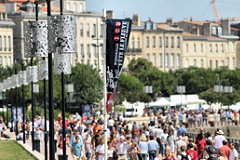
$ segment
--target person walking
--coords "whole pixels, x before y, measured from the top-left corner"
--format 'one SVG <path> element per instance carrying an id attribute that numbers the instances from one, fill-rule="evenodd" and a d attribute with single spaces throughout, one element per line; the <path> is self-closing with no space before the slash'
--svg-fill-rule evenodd
<path id="1" fill-rule="evenodd" d="M 81 158 L 81 154 L 82 156 L 81 152 L 83 151 L 83 144 L 80 140 L 80 137 L 79 136 L 75 136 L 75 142 L 72 143 L 71 152 L 72 155 L 74 160 L 80 160 Z"/>
<path id="2" fill-rule="evenodd" d="M 154 160 L 154 158 L 156 158 L 159 153 L 159 146 L 157 142 L 156 141 L 155 139 L 154 141 L 154 136 L 150 136 L 150 141 L 148 143 L 149 159 L 150 160 Z"/>
<path id="3" fill-rule="evenodd" d="M 230 146 L 231 150 L 231 152 L 229 160 L 238 160 L 238 153 L 236 149 L 235 148 L 234 143 L 231 142 L 229 146 Z"/>
<path id="4" fill-rule="evenodd" d="M 146 135 L 142 135 L 140 138 L 140 141 L 138 147 L 140 148 L 142 157 L 142 160 L 147 160 L 148 145 L 149 144 L 145 141 L 147 140 L 145 136 Z"/>

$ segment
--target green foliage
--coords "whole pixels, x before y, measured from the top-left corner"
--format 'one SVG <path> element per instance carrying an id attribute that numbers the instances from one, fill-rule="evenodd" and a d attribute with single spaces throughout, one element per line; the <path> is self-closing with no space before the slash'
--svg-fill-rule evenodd
<path id="1" fill-rule="evenodd" d="M 77 102 L 80 106 L 82 105 L 91 104 L 95 104 L 100 102 L 100 101 L 103 97 L 103 84 L 102 79 L 99 74 L 99 71 L 88 64 L 81 64 L 77 63 L 75 67 L 72 68 L 72 72 L 71 79 L 73 84 L 74 82 L 74 88 L 75 92 L 74 97 Z"/>

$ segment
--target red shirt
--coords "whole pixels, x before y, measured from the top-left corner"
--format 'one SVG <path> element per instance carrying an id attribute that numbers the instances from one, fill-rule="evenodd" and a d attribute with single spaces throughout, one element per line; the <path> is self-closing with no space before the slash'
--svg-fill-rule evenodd
<path id="1" fill-rule="evenodd" d="M 198 152 L 194 150 L 189 150 L 188 149 L 187 154 L 190 155 L 191 159 L 192 160 L 197 160 L 198 158 Z"/>
<path id="2" fill-rule="evenodd" d="M 206 141 L 203 137 L 203 139 L 199 140 L 201 139 L 196 139 L 197 150 L 199 151 L 203 151 L 203 150 L 206 145 Z"/>
<path id="3" fill-rule="evenodd" d="M 230 154 L 231 154 L 231 150 L 227 145 L 223 145 L 223 146 L 219 148 L 218 153 L 219 156 L 219 152 L 222 151 L 224 152 L 225 157 L 229 158 L 227 159 L 229 160 Z"/>

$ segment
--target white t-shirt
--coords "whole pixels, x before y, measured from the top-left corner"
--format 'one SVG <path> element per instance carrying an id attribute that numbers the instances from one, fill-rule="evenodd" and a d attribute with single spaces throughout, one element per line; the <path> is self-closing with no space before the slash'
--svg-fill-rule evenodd
<path id="1" fill-rule="evenodd" d="M 167 139 L 168 135 L 168 134 L 163 133 L 161 136 L 161 138 L 162 144 L 166 144 Z"/>
<path id="2" fill-rule="evenodd" d="M 177 160 L 182 160 L 182 156 L 180 155 L 178 155 L 177 158 Z M 188 160 L 191 160 L 191 156 L 189 154 L 188 156 Z M 185 156 L 186 155 L 188 154 L 185 152 L 184 153 L 180 153 Z"/>
<path id="3" fill-rule="evenodd" d="M 129 130 L 132 131 L 132 124 L 130 123 L 127 124 Z"/>
<path id="4" fill-rule="evenodd" d="M 104 145 L 98 145 L 96 149 L 96 152 L 100 153 L 104 153 Z M 99 155 L 98 158 L 98 160 L 104 160 L 104 155 Z"/>
<path id="5" fill-rule="evenodd" d="M 234 148 L 231 153 L 230 156 L 229 160 L 234 160 L 236 156 L 238 159 L 238 153 L 236 149 Z"/>
<path id="6" fill-rule="evenodd" d="M 119 154 L 126 154 L 127 152 L 127 142 L 119 143 L 121 142 L 119 142 L 116 147 L 118 155 Z"/>
<path id="7" fill-rule="evenodd" d="M 111 118 L 108 122 L 109 127 L 110 126 L 114 126 L 115 121 L 112 119 Z"/>
<path id="8" fill-rule="evenodd" d="M 222 146 L 223 146 L 223 142 L 222 144 L 223 140 L 227 140 L 226 139 L 223 135 L 218 135 L 216 136 L 215 136 L 214 140 L 213 138 L 214 147 L 218 149 Z"/>

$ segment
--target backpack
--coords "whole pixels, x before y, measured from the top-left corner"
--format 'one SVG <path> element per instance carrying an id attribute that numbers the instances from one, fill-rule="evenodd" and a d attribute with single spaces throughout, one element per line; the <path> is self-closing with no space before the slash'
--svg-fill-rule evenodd
<path id="1" fill-rule="evenodd" d="M 181 154 L 180 154 L 182 158 L 181 160 L 188 160 L 189 158 L 188 159 L 188 154 L 185 155 Z"/>

